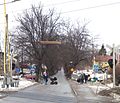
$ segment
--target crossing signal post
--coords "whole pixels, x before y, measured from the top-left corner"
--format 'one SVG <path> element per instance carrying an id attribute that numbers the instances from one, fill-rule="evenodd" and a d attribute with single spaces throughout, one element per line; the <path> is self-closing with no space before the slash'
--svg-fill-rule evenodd
<path id="1" fill-rule="evenodd" d="M 115 66 L 117 62 L 118 61 L 120 60 L 116 60 L 115 53 L 118 53 L 115 51 L 117 51 L 120 46 L 120 45 L 119 45 L 115 47 L 115 44 L 113 44 L 113 47 L 112 47 L 108 45 L 106 46 L 113 52 L 112 57 L 113 55 L 113 59 L 108 60 L 109 67 L 110 66 L 113 70 L 113 89 L 115 86 Z"/>

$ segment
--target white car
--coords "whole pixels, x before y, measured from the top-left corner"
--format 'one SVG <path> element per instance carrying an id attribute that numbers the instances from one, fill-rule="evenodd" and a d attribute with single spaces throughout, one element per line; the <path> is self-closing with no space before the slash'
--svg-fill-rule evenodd
<path id="1" fill-rule="evenodd" d="M 79 77 L 81 73 L 79 72 L 74 71 L 71 75 L 71 79 L 73 80 L 77 80 Z"/>
<path id="2" fill-rule="evenodd" d="M 105 80 L 108 78 L 106 73 L 104 73 L 101 71 L 97 72 L 99 73 L 95 73 L 95 77 L 96 77 L 98 81 Z"/>

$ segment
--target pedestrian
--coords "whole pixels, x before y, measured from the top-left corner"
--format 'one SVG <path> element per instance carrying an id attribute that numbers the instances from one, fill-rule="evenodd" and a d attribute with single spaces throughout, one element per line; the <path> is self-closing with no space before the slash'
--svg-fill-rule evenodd
<path id="1" fill-rule="evenodd" d="M 48 75 L 46 71 L 44 71 L 43 76 L 45 84 L 46 85 L 47 85 L 48 79 Z"/>
<path id="2" fill-rule="evenodd" d="M 81 84 L 83 84 L 85 79 L 85 77 L 84 73 L 81 73 Z"/>
<path id="3" fill-rule="evenodd" d="M 84 75 L 85 79 L 85 83 L 87 83 L 88 79 L 88 74 L 86 74 Z"/>
<path id="4" fill-rule="evenodd" d="M 82 72 L 77 80 L 78 83 L 83 84 L 84 82 L 84 74 Z"/>

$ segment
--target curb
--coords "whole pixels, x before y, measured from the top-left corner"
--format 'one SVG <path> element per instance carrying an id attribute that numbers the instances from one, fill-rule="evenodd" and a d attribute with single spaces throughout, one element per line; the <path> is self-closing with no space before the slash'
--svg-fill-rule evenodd
<path id="1" fill-rule="evenodd" d="M 77 92 L 72 85 L 68 79 L 69 86 L 70 84 L 71 89 L 76 97 L 78 94 Z"/>
<path id="2" fill-rule="evenodd" d="M 76 89 L 75 91 L 72 87 L 72 90 L 76 97 L 78 95 L 76 91 Z"/>

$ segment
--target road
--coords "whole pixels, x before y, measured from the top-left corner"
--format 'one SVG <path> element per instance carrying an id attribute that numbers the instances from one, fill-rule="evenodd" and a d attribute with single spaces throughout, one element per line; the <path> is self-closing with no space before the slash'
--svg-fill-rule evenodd
<path id="1" fill-rule="evenodd" d="M 53 85 L 47 84 L 49 85 L 37 84 L 35 85 L 15 93 L 8 96 L 4 98 L 0 99 L 0 103 L 32 103 L 113 103 L 112 100 L 112 98 L 109 98 L 96 95 L 88 86 L 88 84 L 85 84 L 81 85 L 76 82 L 70 81 L 69 82 L 65 79 L 64 72 L 62 69 L 61 72 L 60 70 L 56 76 L 58 79 L 58 85 Z M 72 86 L 72 90 L 71 88 Z"/>
<path id="2" fill-rule="evenodd" d="M 49 85 L 38 84 L 33 86 L 20 91 L 16 93 L 10 95 L 5 98 L 1 99 L 0 98 L 0 103 L 28 103 L 26 102 L 31 103 L 76 103 L 76 99 L 71 89 L 69 84 L 66 80 L 64 76 L 64 74 L 63 69 L 61 72 L 60 70 L 56 76 L 58 77 L 58 85 L 53 85 L 47 84 Z"/>

